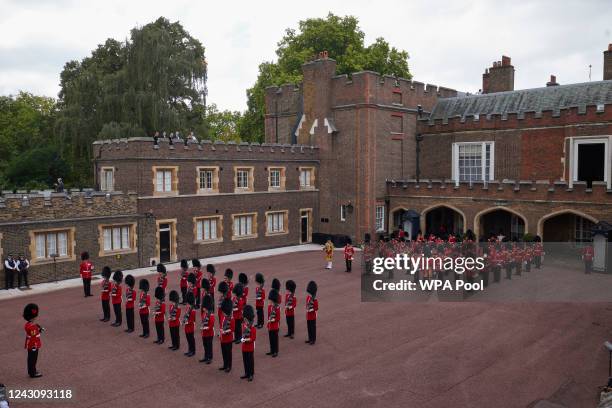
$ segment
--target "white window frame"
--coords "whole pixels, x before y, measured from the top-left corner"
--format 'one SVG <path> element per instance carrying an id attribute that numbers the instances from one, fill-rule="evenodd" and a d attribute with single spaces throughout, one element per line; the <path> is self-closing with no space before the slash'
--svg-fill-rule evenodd
<path id="1" fill-rule="evenodd" d="M 112 226 L 105 226 L 102 228 L 103 238 L 103 250 L 105 253 L 112 252 L 128 251 L 134 249 L 132 244 L 133 240 L 133 236 L 132 225 L 114 225 Z"/>
<path id="2" fill-rule="evenodd" d="M 114 167 L 102 167 L 100 173 L 100 191 L 114 191 L 114 173 L 115 171 Z M 107 175 L 108 175 L 110 172 L 110 182 Z"/>
<path id="3" fill-rule="evenodd" d="M 270 170 L 270 182 L 269 187 L 275 189 L 280 189 L 281 187 L 282 170 L 279 168 L 273 168 L 271 169 Z M 279 176 L 277 178 L 273 175 L 276 174 Z"/>
<path id="4" fill-rule="evenodd" d="M 198 169 L 198 182 L 200 191 L 214 191 L 214 179 L 215 175 L 213 169 Z"/>
<path id="5" fill-rule="evenodd" d="M 340 206 L 340 221 L 344 222 L 345 220 L 346 222 L 346 218 L 347 210 L 346 205 L 342 204 Z"/>
<path id="6" fill-rule="evenodd" d="M 172 179 L 173 175 L 173 171 L 170 169 L 156 169 L 156 175 L 155 192 L 160 193 L 169 193 L 173 191 L 172 188 L 173 181 Z M 161 191 L 160 188 L 160 174 L 162 174 L 161 181 Z"/>
<path id="7" fill-rule="evenodd" d="M 610 167 L 610 163 L 612 160 L 610 149 L 610 140 L 612 136 L 602 135 L 604 136 L 589 137 L 581 138 L 583 137 L 572 138 L 570 146 L 572 151 L 570 154 L 571 160 L 571 182 L 578 182 L 578 159 L 579 145 L 588 144 L 604 144 L 604 181 L 609 189 L 611 188 Z"/>
<path id="8" fill-rule="evenodd" d="M 375 228 L 377 232 L 381 232 L 385 231 L 385 205 L 376 205 L 375 208 Z"/>
<path id="9" fill-rule="evenodd" d="M 210 217 L 201 217 L 195 219 L 195 234 L 196 242 L 204 243 L 209 242 L 218 242 L 222 240 L 222 226 L 221 224 L 222 220 L 222 216 L 212 216 Z"/>
<path id="10" fill-rule="evenodd" d="M 242 189 L 247 190 L 251 187 L 249 185 L 250 171 L 252 170 L 240 168 L 236 170 L 236 188 L 238 189 Z M 244 182 L 245 185 L 241 185 L 241 182 Z M 245 175 L 242 178 L 241 175 Z M 240 179 L 243 178 L 243 180 Z"/>
<path id="11" fill-rule="evenodd" d="M 300 168 L 300 173 L 299 178 L 300 184 L 300 188 L 305 189 L 312 188 L 313 186 L 312 182 L 313 178 L 314 169 L 312 168 Z M 309 176 L 304 176 L 307 174 Z"/>
<path id="12" fill-rule="evenodd" d="M 271 211 L 266 213 L 266 235 L 283 234 L 287 232 L 286 219 L 288 215 L 288 211 Z"/>
<path id="13" fill-rule="evenodd" d="M 256 213 L 247 213 L 245 214 L 236 214 L 232 216 L 232 239 L 236 239 L 253 238 L 257 237 L 257 218 Z"/>
<path id="14" fill-rule="evenodd" d="M 40 231 L 34 233 L 35 245 L 36 250 L 34 254 L 35 260 L 40 261 L 49 260 L 53 259 L 52 254 L 56 254 L 58 258 L 68 258 L 71 254 L 71 234 L 70 230 L 55 230 L 53 231 Z M 65 244 L 63 248 L 60 245 L 60 236 L 65 237 Z"/>
<path id="15" fill-rule="evenodd" d="M 486 174 L 486 146 L 490 144 L 490 153 L 489 176 L 488 181 L 494 180 L 495 160 L 495 142 L 491 141 L 486 141 L 482 142 L 457 142 L 452 144 L 452 159 L 453 163 L 452 172 L 452 178 L 457 185 L 460 181 L 459 160 L 459 146 L 476 145 L 481 145 L 481 172 L 482 176 L 480 180 L 472 180 L 475 181 L 485 181 L 484 178 Z M 468 182 L 468 179 L 463 181 Z"/>

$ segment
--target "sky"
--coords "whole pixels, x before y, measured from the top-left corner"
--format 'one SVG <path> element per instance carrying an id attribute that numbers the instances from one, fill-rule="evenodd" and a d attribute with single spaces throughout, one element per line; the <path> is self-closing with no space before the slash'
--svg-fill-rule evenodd
<path id="1" fill-rule="evenodd" d="M 223 109 L 246 110 L 246 89 L 254 84 L 260 62 L 275 60 L 275 48 L 287 28 L 296 28 L 300 20 L 313 17 L 324 17 L 329 13 L 357 16 L 366 35 L 366 45 L 382 36 L 392 45 L 410 53 L 409 66 L 415 80 L 468 92 L 480 90 L 483 71 L 503 55 L 510 56 L 515 67 L 515 89 L 544 86 L 552 73 L 561 84 L 589 81 L 589 65 L 592 65 L 592 80 L 602 80 L 603 52 L 612 41 L 612 0 L 540 1 L 456 0 L 418 1 L 363 1 L 313 0 L 296 2 L 286 1 L 264 1 L 104 0 L 0 0 L 0 95 L 13 94 L 22 91 L 56 97 L 59 90 L 59 75 L 66 61 L 83 59 L 108 38 L 127 39 L 131 28 L 149 23 L 161 16 L 180 23 L 204 45 L 209 66 L 208 100 Z"/>

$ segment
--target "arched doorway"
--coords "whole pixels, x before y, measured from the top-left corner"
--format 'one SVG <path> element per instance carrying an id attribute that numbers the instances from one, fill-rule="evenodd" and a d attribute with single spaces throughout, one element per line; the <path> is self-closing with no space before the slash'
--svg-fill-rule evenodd
<path id="1" fill-rule="evenodd" d="M 396 231 L 402 228 L 406 234 L 406 239 L 411 239 L 415 238 L 420 228 L 420 215 L 417 211 L 410 209 L 400 208 L 392 210 L 391 214 L 392 226 L 391 231 Z"/>
<path id="2" fill-rule="evenodd" d="M 543 217 L 538 224 L 538 231 L 544 241 L 549 242 L 553 242 L 574 243 L 574 246 L 580 246 L 592 241 L 591 231 L 598 220 L 586 214 L 573 210 L 562 210 Z"/>
<path id="3" fill-rule="evenodd" d="M 449 234 L 462 234 L 465 230 L 465 215 L 459 210 L 450 206 L 444 205 L 439 205 L 429 208 L 423 212 L 425 219 L 425 227 L 424 231 L 427 236 L 433 234 L 446 240 Z"/>
<path id="4" fill-rule="evenodd" d="M 528 232 L 527 227 L 527 221 L 525 217 L 516 211 L 502 207 L 496 207 L 482 211 L 476 215 L 474 225 L 476 226 L 478 238 L 488 238 L 492 235 L 496 236 L 500 239 L 514 240 L 518 240 L 522 238 L 524 234 Z"/>

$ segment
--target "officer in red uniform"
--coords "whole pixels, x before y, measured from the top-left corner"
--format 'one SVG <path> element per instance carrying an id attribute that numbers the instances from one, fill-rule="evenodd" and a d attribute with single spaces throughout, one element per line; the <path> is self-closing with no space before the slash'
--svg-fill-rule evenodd
<path id="1" fill-rule="evenodd" d="M 288 330 L 286 335 L 283 337 L 289 337 L 292 339 L 294 338 L 295 326 L 295 309 L 297 304 L 297 300 L 295 294 L 296 287 L 296 283 L 292 280 L 288 280 L 286 283 L 285 306 L 285 311 L 287 327 Z"/>
<path id="2" fill-rule="evenodd" d="M 203 276 L 203 272 L 201 268 L 201 264 L 199 260 L 197 259 L 192 259 L 193 273 L 195 274 L 196 278 L 196 283 L 197 293 L 194 294 L 195 298 L 195 307 L 198 308 L 200 307 L 200 300 L 202 295 L 201 290 L 201 284 Z"/>
<path id="3" fill-rule="evenodd" d="M 223 324 L 222 323 L 223 312 L 222 305 L 224 300 L 227 299 L 231 301 L 231 293 L 229 289 L 229 287 L 226 281 L 223 281 L 219 283 L 218 288 L 219 296 L 218 309 L 218 313 L 219 325 Z"/>
<path id="4" fill-rule="evenodd" d="M 157 282 L 157 286 L 161 287 L 164 291 L 165 292 L 166 290 L 168 281 L 167 276 L 167 271 L 165 266 L 161 263 L 159 263 L 156 268 L 156 269 L 158 273 Z"/>
<path id="5" fill-rule="evenodd" d="M 266 297 L 266 294 L 264 286 L 265 281 L 262 273 L 256 273 L 255 278 L 257 285 L 255 289 L 255 295 L 256 299 L 255 303 L 257 318 L 256 328 L 261 329 L 264 324 L 264 305 Z"/>
<path id="6" fill-rule="evenodd" d="M 177 291 L 173 290 L 169 294 L 169 301 L 170 301 L 168 313 L 168 323 L 170 334 L 171 340 L 171 344 L 168 348 L 174 351 L 178 350 L 180 347 L 180 337 L 179 330 L 181 313 L 181 309 L 179 305 L 179 295 Z"/>
<path id="7" fill-rule="evenodd" d="M 137 294 L 134 289 L 135 283 L 135 278 L 129 273 L 125 278 L 126 290 L 125 294 L 126 302 L 125 309 L 126 307 L 126 316 L 127 328 L 124 332 L 131 333 L 134 331 L 134 307 Z"/>
<path id="8" fill-rule="evenodd" d="M 156 300 L 154 308 L 154 320 L 156 328 L 157 336 L 157 340 L 153 343 L 158 344 L 163 344 L 165 340 L 165 330 L 164 326 L 166 306 L 165 301 L 165 294 L 164 289 L 160 286 L 156 286 L 154 294 Z"/>
<path id="9" fill-rule="evenodd" d="M 233 318 L 235 322 L 234 343 L 236 344 L 240 344 L 242 336 L 242 331 L 243 309 L 245 305 L 244 301 L 243 292 L 244 288 L 241 283 L 237 283 L 233 288 L 233 292 L 234 296 L 232 297 L 233 311 Z"/>
<path id="10" fill-rule="evenodd" d="M 210 264 L 206 264 L 206 270 L 208 274 L 208 278 L 210 286 L 210 294 L 214 302 L 215 293 L 215 289 L 217 286 L 217 280 L 215 276 L 216 272 L 214 265 Z"/>
<path id="11" fill-rule="evenodd" d="M 249 281 L 248 276 L 244 273 L 240 273 L 238 277 L 239 283 L 243 284 L 243 296 L 242 294 L 244 306 L 245 305 L 249 302 L 248 301 L 249 288 L 248 285 Z"/>
<path id="12" fill-rule="evenodd" d="M 242 337 L 241 339 L 244 368 L 245 374 L 239 378 L 252 381 L 254 376 L 254 352 L 256 337 L 256 327 L 253 325 L 255 316 L 254 310 L 251 305 L 246 305 L 243 312 L 244 320 L 242 330 Z"/>
<path id="13" fill-rule="evenodd" d="M 224 298 L 221 304 L 220 311 L 221 309 L 220 328 L 220 339 L 223 362 L 223 366 L 218 369 L 228 373 L 231 371 L 232 365 L 232 356 L 233 334 L 235 327 L 235 322 L 232 316 L 233 305 L 231 299 Z M 223 281 L 220 285 L 224 283 Z"/>
<path id="14" fill-rule="evenodd" d="M 205 294 L 202 299 L 201 308 L 201 324 L 200 326 L 204 351 L 204 357 L 198 361 L 208 364 L 212 363 L 213 355 L 213 348 L 214 326 L 215 319 L 214 310 L 214 298 L 209 294 Z"/>
<path id="15" fill-rule="evenodd" d="M 180 287 L 182 298 L 181 304 L 185 304 L 186 300 L 186 294 L 187 294 L 189 269 L 188 263 L 186 259 L 182 259 L 180 262 L 180 269 L 181 267 L 180 276 Z"/>
<path id="16" fill-rule="evenodd" d="M 585 274 L 589 274 L 592 272 L 592 268 L 594 255 L 594 251 L 593 246 L 589 245 L 588 245 L 583 248 L 582 253 L 582 258 L 584 262 L 585 268 Z"/>
<path id="17" fill-rule="evenodd" d="M 205 295 L 209 294 L 212 298 L 212 291 L 210 285 L 210 281 L 207 279 L 209 278 L 203 277 L 201 281 L 201 287 L 202 299 Z"/>
<path id="18" fill-rule="evenodd" d="M 94 269 L 94 265 L 89 259 L 89 253 L 84 251 L 81 255 L 80 273 L 83 283 L 84 293 L 84 297 L 94 296 L 91 293 L 91 285 L 92 273 Z"/>
<path id="19" fill-rule="evenodd" d="M 266 355 L 270 355 L 277 358 L 279 350 L 279 337 L 280 317 L 281 313 L 280 308 L 281 299 L 279 291 L 273 288 L 269 293 L 268 297 L 269 301 L 268 308 L 268 321 L 267 326 L 269 334 L 270 350 Z"/>
<path id="20" fill-rule="evenodd" d="M 42 377 L 42 374 L 37 371 L 36 367 L 39 350 L 42 345 L 40 337 L 41 333 L 45 329 L 35 322 L 39 314 L 39 309 L 36 304 L 30 303 L 25 306 L 23 316 L 26 321 L 26 323 L 24 328 L 26 333 L 25 346 L 27 353 L 27 363 L 28 375 L 32 378 Z"/>
<path id="21" fill-rule="evenodd" d="M 121 284 L 123 280 L 123 275 L 122 271 L 118 270 L 113 274 L 113 284 L 111 290 L 111 303 L 112 303 L 115 316 L 115 322 L 110 326 L 117 327 L 121 326 L 122 322 L 122 312 L 121 308 L 122 298 L 122 288 Z"/>
<path id="22" fill-rule="evenodd" d="M 102 271 L 101 292 L 101 301 L 103 313 L 103 317 L 99 320 L 103 322 L 108 322 L 110 319 L 110 293 L 112 288 L 112 284 L 110 280 L 111 274 L 111 269 L 107 266 L 105 266 Z"/>
<path id="23" fill-rule="evenodd" d="M 354 256 L 355 251 L 352 245 L 352 241 L 349 239 L 347 239 L 347 242 L 344 248 L 344 256 L 346 267 L 346 268 L 345 272 L 350 273 L 352 270 L 352 263 Z"/>
<path id="24" fill-rule="evenodd" d="M 143 333 L 139 337 L 145 338 L 149 338 L 149 310 L 151 302 L 150 296 L 148 292 L 150 287 L 148 279 L 141 279 L 139 282 L 139 288 L 141 292 L 139 296 L 139 314 L 143 331 Z"/>
<path id="25" fill-rule="evenodd" d="M 229 293 L 232 293 L 234 285 L 232 281 L 233 277 L 233 270 L 229 268 L 227 268 L 224 275 L 224 280 L 228 285 L 229 289 Z"/>
<path id="26" fill-rule="evenodd" d="M 316 341 L 316 324 L 318 308 L 318 300 L 316 297 L 318 288 L 316 282 L 310 281 L 307 286 L 306 309 L 307 326 L 308 336 L 308 340 L 305 342 L 311 344 L 309 345 L 314 345 Z"/>
<path id="27" fill-rule="evenodd" d="M 195 337 L 194 330 L 195 332 L 195 321 L 196 317 L 195 298 L 193 292 L 188 292 L 186 296 L 186 301 L 188 305 L 183 316 L 183 322 L 185 334 L 188 346 L 188 351 L 184 353 L 186 357 L 191 357 L 196 354 Z"/>

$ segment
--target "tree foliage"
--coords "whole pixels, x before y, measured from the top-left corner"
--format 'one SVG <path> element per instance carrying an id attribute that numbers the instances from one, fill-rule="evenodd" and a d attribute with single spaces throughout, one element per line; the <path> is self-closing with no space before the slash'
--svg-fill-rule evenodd
<path id="1" fill-rule="evenodd" d="M 207 138 L 211 140 L 234 141 L 239 142 L 241 141 L 239 127 L 242 121 L 242 112 L 226 110 L 220 111 L 215 103 L 214 103 L 207 106 L 206 113 Z"/>

